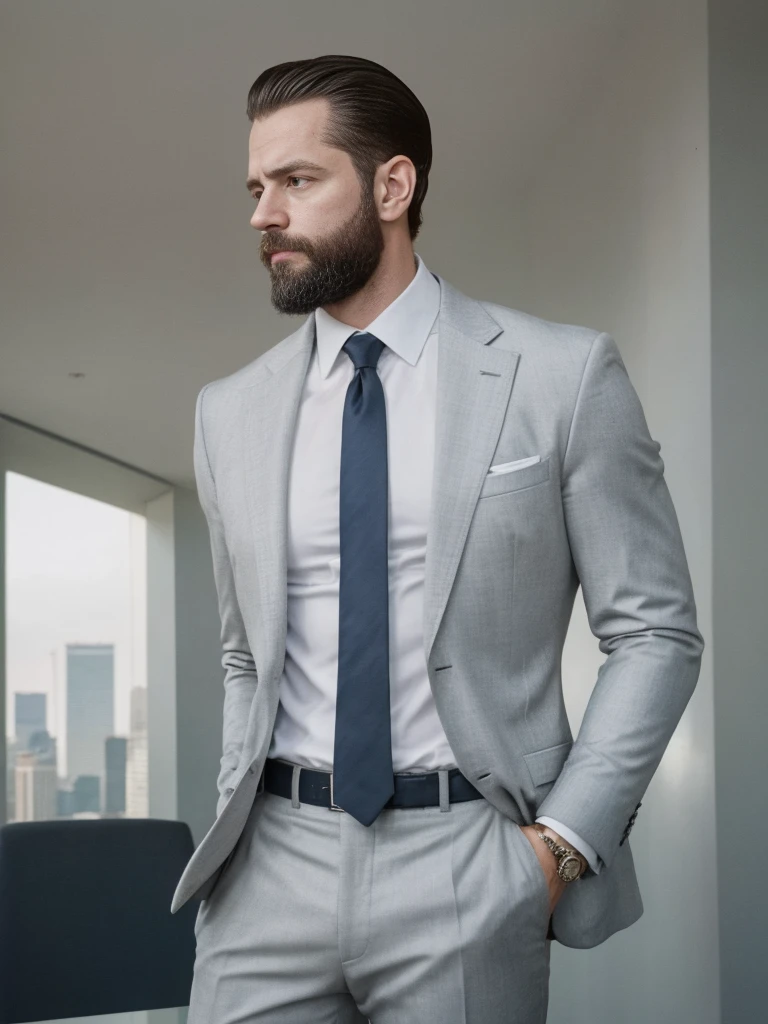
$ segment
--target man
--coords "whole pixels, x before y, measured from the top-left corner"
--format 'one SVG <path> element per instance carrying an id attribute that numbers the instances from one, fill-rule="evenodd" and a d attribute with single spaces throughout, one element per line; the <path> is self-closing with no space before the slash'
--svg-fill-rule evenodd
<path id="1" fill-rule="evenodd" d="M 412 91 L 379 64 L 353 57 L 326 56 L 271 67 L 250 88 L 249 186 L 276 309 L 308 315 L 299 329 L 242 369 L 201 389 L 196 408 L 195 467 L 200 498 L 209 526 L 221 618 L 225 695 L 218 817 L 184 870 L 171 909 L 200 898 L 190 1024 L 350 1022 L 472 1024 L 546 1020 L 551 939 L 586 949 L 633 923 L 643 913 L 628 838 L 645 790 L 697 682 L 703 646 L 683 546 L 660 455 L 612 337 L 467 297 L 429 269 L 413 249 L 431 162 L 430 121 Z M 562 649 L 578 585 L 604 660 L 575 742 L 566 716 L 559 670 Z"/>

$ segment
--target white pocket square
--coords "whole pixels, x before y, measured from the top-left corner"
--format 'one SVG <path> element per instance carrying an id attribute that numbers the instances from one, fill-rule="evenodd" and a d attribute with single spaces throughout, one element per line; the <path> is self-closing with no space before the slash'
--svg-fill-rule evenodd
<path id="1" fill-rule="evenodd" d="M 530 457 L 510 462 L 498 464 L 490 468 L 488 475 L 497 475 L 514 471 L 537 463 L 541 461 L 541 455 L 535 455 Z"/>

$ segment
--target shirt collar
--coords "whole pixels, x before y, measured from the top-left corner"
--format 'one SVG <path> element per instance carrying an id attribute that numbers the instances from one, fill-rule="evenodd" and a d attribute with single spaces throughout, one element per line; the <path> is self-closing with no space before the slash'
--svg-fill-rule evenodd
<path id="1" fill-rule="evenodd" d="M 440 304 L 440 285 L 438 280 L 428 269 L 419 255 L 415 254 L 418 266 L 415 276 L 409 284 L 364 330 L 373 334 L 398 355 L 411 365 L 416 365 L 439 312 Z M 361 330 L 341 322 L 319 307 L 315 311 L 316 344 L 321 376 L 327 378 L 347 338 Z"/>

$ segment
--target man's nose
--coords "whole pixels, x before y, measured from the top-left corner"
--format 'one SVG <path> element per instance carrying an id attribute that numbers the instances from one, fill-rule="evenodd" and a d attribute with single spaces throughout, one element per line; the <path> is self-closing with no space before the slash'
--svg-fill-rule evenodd
<path id="1" fill-rule="evenodd" d="M 266 192 L 260 197 L 250 221 L 251 226 L 258 230 L 265 231 L 271 229 L 278 229 L 283 230 L 287 227 L 288 221 L 287 213 L 276 200 L 266 197 Z"/>

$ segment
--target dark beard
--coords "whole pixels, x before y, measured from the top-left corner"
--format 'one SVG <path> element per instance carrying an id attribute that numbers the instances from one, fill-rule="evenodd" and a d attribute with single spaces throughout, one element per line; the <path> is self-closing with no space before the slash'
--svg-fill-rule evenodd
<path id="1" fill-rule="evenodd" d="M 272 279 L 271 302 L 278 311 L 287 314 L 307 314 L 322 306 L 339 302 L 357 293 L 366 285 L 379 265 L 384 245 L 382 230 L 370 189 L 363 188 L 360 205 L 349 220 L 325 239 L 313 244 L 283 238 L 287 248 L 306 253 L 307 259 L 304 266 L 296 267 L 290 259 L 271 265 L 269 254 L 264 257 Z M 269 253 L 281 250 L 281 237 L 278 233 L 263 239 L 263 246 Z"/>

